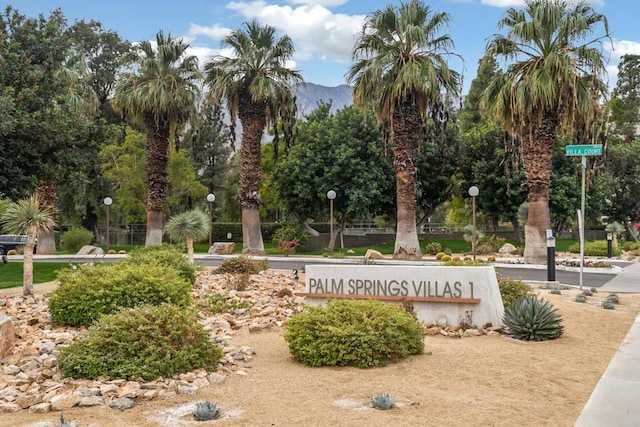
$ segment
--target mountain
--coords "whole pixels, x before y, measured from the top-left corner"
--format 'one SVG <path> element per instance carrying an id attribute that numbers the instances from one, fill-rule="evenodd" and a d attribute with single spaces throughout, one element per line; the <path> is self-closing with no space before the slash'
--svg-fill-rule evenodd
<path id="1" fill-rule="evenodd" d="M 332 113 L 342 108 L 353 104 L 352 93 L 351 87 L 347 85 L 342 85 L 335 87 L 328 87 L 312 83 L 305 83 L 296 87 L 296 92 L 298 112 L 301 117 L 308 114 L 315 109 L 316 109 L 319 101 L 330 102 L 332 103 L 331 111 Z"/>

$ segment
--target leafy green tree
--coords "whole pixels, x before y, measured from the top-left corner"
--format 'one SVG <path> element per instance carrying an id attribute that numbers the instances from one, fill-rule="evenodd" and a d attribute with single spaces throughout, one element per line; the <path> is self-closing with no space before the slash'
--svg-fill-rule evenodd
<path id="1" fill-rule="evenodd" d="M 427 116 L 440 114 L 444 105 L 443 92 L 459 93 L 460 87 L 460 75 L 448 67 L 446 57 L 453 45 L 452 38 L 440 32 L 448 25 L 450 17 L 447 13 L 435 12 L 419 0 L 412 0 L 397 7 L 390 5 L 384 9 L 373 12 L 366 20 L 361 33 L 357 37 L 353 51 L 354 64 L 347 73 L 347 80 L 354 85 L 354 101 L 358 107 L 375 106 L 377 116 L 384 127 L 390 131 L 396 177 L 396 190 L 397 228 L 394 258 L 405 259 L 420 259 L 422 255 L 418 239 L 416 223 L 416 195 L 415 191 L 417 170 L 416 150 L 423 136 Z"/>
<path id="2" fill-rule="evenodd" d="M 640 175 L 640 139 L 636 138 L 629 143 L 612 144 L 609 148 L 605 162 L 605 172 L 599 175 L 597 188 L 603 188 L 607 190 L 601 192 L 602 198 L 596 200 L 605 202 L 606 208 L 605 214 L 609 217 L 609 222 L 615 221 L 626 223 L 627 217 L 637 221 L 640 217 Z"/>
<path id="3" fill-rule="evenodd" d="M 189 211 L 183 212 L 170 218 L 167 224 L 166 230 L 170 238 L 175 241 L 184 241 L 186 245 L 189 262 L 193 264 L 194 260 L 194 242 L 207 238 L 211 225 L 208 214 L 201 210 L 196 209 Z"/>
<path id="4" fill-rule="evenodd" d="M 200 110 L 198 120 L 194 122 L 184 135 L 183 142 L 188 156 L 198 173 L 198 181 L 207 188 L 209 192 L 216 194 L 222 189 L 221 183 L 228 164 L 233 142 L 229 126 L 224 122 L 223 111 L 220 105 L 206 99 Z"/>
<path id="5" fill-rule="evenodd" d="M 210 89 L 210 95 L 217 101 L 225 100 L 233 123 L 238 117 L 242 126 L 241 161 L 240 183 L 238 193 L 242 210 L 243 236 L 243 254 L 264 254 L 264 245 L 261 232 L 259 210 L 261 199 L 258 192 L 262 178 L 260 168 L 262 135 L 269 123 L 277 124 L 279 118 L 288 123 L 295 104 L 291 90 L 292 85 L 302 81 L 301 74 L 286 67 L 286 62 L 293 56 L 294 48 L 291 39 L 286 35 L 276 40 L 276 28 L 261 24 L 255 20 L 244 24 L 243 28 L 231 32 L 222 42 L 223 47 L 231 48 L 234 54 L 230 57 L 218 56 L 205 65 L 206 81 Z M 287 131 L 284 136 L 291 136 L 291 132 Z"/>
<path id="6" fill-rule="evenodd" d="M 458 125 L 462 134 L 468 131 L 475 125 L 480 125 L 484 120 L 480 106 L 483 93 L 495 77 L 499 74 L 497 62 L 493 56 L 489 55 L 480 58 L 476 76 L 472 82 L 469 89 L 469 93 L 465 96 L 463 105 L 458 115 Z"/>
<path id="7" fill-rule="evenodd" d="M 549 193 L 551 182 L 553 153 L 557 143 L 557 131 L 572 135 L 577 127 L 597 122 L 599 112 L 598 101 L 606 92 L 606 87 L 601 78 L 606 72 L 600 42 L 608 36 L 608 24 L 605 16 L 598 13 L 585 1 L 570 4 L 559 0 L 532 0 L 527 2 L 525 8 L 509 8 L 497 26 L 507 28 L 506 35 L 495 35 L 488 44 L 488 53 L 512 61 L 505 71 L 494 79 L 483 95 L 485 112 L 521 142 L 529 204 L 528 219 L 525 229 L 525 263 L 539 263 L 546 259 L 546 229 L 550 228 Z M 601 23 L 605 34 L 592 36 Z"/>
<path id="8" fill-rule="evenodd" d="M 24 249 L 23 272 L 23 294 L 26 296 L 33 295 L 33 258 L 34 248 L 39 230 L 51 230 L 55 225 L 54 213 L 45 207 L 41 206 L 39 201 L 35 195 L 17 202 L 13 202 L 5 209 L 0 218 L 0 224 L 5 231 L 10 234 L 26 234 L 27 239 Z"/>
<path id="9" fill-rule="evenodd" d="M 373 114 L 364 114 L 352 106 L 341 109 L 332 115 L 328 115 L 328 104 L 320 104 L 319 109 L 324 113 L 308 116 L 306 121 L 299 124 L 297 143 L 291 148 L 287 157 L 277 163 L 269 185 L 275 189 L 285 214 L 294 214 L 301 220 L 311 219 L 327 221 L 329 204 L 326 193 L 333 189 L 337 194 L 334 204 L 334 214 L 342 224 L 347 220 L 366 220 L 378 214 L 390 211 L 393 205 L 393 176 L 391 163 L 382 156 L 380 135 Z"/>
<path id="10" fill-rule="evenodd" d="M 637 132 L 637 128 L 640 123 L 640 55 L 627 54 L 622 56 L 621 61 L 618 66 L 618 74 L 616 84 L 612 94 L 613 98 L 609 104 L 611 112 L 611 120 L 614 125 L 614 132 L 622 136 L 625 142 L 630 143 L 635 137 Z"/>
<path id="11" fill-rule="evenodd" d="M 117 83 L 113 103 L 116 109 L 144 123 L 147 138 L 146 149 L 146 181 L 148 193 L 146 202 L 147 224 L 146 245 L 162 243 L 163 227 L 163 213 L 167 191 L 167 169 L 169 141 L 194 112 L 199 93 L 198 80 L 200 76 L 197 57 L 186 53 L 190 45 L 160 31 L 156 35 L 156 48 L 148 41 L 143 41 L 138 45 L 136 61 L 137 72 L 124 75 Z"/>

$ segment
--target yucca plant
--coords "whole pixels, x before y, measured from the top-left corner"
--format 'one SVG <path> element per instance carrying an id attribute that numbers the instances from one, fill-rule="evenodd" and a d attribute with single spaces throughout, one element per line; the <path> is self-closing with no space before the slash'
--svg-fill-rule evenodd
<path id="1" fill-rule="evenodd" d="M 395 406 L 395 402 L 393 398 L 389 394 L 385 393 L 379 393 L 374 395 L 371 401 L 371 404 L 373 408 L 381 410 L 387 410 L 392 408 Z"/>
<path id="2" fill-rule="evenodd" d="M 557 309 L 549 302 L 538 298 L 535 294 L 531 296 L 522 297 L 506 309 L 503 318 L 503 322 L 507 329 L 507 334 L 516 339 L 527 341 L 541 341 L 553 339 L 561 336 L 563 332 L 562 317 L 557 313 Z"/>
<path id="3" fill-rule="evenodd" d="M 208 401 L 196 403 L 196 407 L 194 417 L 196 421 L 206 421 L 216 419 L 220 417 L 220 412 L 218 408 L 216 403 L 212 403 Z"/>

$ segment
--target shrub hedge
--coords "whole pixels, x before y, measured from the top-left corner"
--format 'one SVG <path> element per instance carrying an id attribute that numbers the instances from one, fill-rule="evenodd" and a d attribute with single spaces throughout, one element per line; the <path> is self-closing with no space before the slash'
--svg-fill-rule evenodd
<path id="1" fill-rule="evenodd" d="M 210 342 L 208 333 L 198 321 L 196 313 L 171 304 L 163 304 L 158 306 L 140 306 L 134 309 L 125 309 L 115 314 L 103 317 L 79 339 L 61 350 L 58 361 L 64 375 L 76 378 L 96 379 L 102 376 L 108 376 L 114 379 L 127 379 L 131 377 L 141 377 L 148 382 L 161 376 L 167 377 L 197 369 L 215 370 L 223 352 L 216 345 Z"/>
<path id="2" fill-rule="evenodd" d="M 183 251 L 174 246 L 166 244 L 152 245 L 145 247 L 137 248 L 130 252 L 127 258 L 118 262 L 122 264 L 141 265 L 145 265 L 150 263 L 154 263 L 176 269 L 182 277 L 186 279 L 191 285 L 195 284 L 196 276 L 196 267 L 189 262 Z"/>

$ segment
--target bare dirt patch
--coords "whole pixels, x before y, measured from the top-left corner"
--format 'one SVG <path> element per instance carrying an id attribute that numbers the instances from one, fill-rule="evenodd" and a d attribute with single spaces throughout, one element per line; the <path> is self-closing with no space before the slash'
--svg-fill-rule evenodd
<path id="1" fill-rule="evenodd" d="M 257 353 L 243 369 L 247 375 L 233 373 L 223 382 L 198 391 L 194 396 L 179 395 L 165 400 L 140 402 L 132 409 L 122 411 L 111 409 L 106 405 L 89 408 L 74 408 L 63 413 L 76 426 L 168 426 L 206 425 L 237 426 L 461 426 L 573 426 L 594 387 L 638 314 L 640 295 L 622 295 L 615 310 L 603 310 L 599 304 L 608 294 L 595 294 L 585 303 L 573 302 L 578 290 L 562 290 L 562 295 L 549 294 L 547 290 L 536 290 L 555 305 L 564 319 L 565 333 L 560 339 L 539 343 L 526 343 L 500 336 L 483 336 L 454 339 L 441 336 L 425 336 L 425 353 L 382 368 L 367 369 L 349 368 L 311 368 L 297 363 L 291 359 L 280 327 L 254 333 L 242 330 L 233 337 L 232 344 L 251 346 Z M 60 413 L 34 414 L 22 411 L 14 414 L 0 414 L 0 426 L 58 426 Z M 223 414 L 223 419 L 197 423 L 189 417 L 189 411 L 198 401 L 216 401 Z M 370 397 L 379 392 L 389 393 L 400 404 L 389 412 L 369 408 Z"/>

